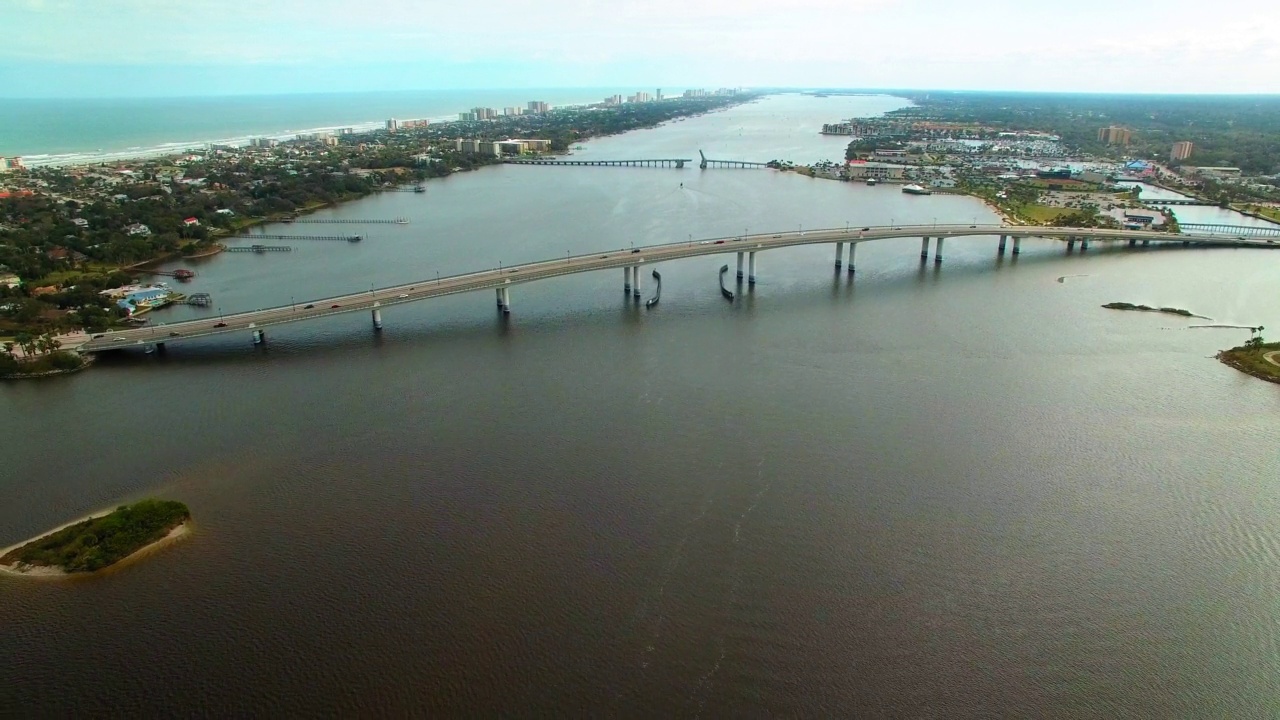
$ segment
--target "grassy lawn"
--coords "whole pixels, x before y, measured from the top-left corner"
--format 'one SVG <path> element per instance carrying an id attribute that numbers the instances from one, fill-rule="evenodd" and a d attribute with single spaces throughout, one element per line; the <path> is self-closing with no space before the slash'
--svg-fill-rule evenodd
<path id="1" fill-rule="evenodd" d="M 1234 205 L 1237 209 L 1249 211 L 1280 223 L 1280 207 L 1258 205 L 1244 204 L 1242 205 Z"/>
<path id="2" fill-rule="evenodd" d="M 1268 362 L 1264 357 L 1267 353 L 1280 351 L 1280 342 L 1273 342 L 1264 344 L 1255 348 L 1241 346 L 1220 352 L 1220 359 L 1226 361 L 1241 370 L 1257 377 L 1268 378 L 1280 381 L 1280 367 Z"/>
<path id="3" fill-rule="evenodd" d="M 1016 207 L 1016 212 L 1022 216 L 1036 222 L 1050 222 L 1056 219 L 1060 215 L 1072 212 L 1068 209 L 1035 204 L 1024 204 Z"/>

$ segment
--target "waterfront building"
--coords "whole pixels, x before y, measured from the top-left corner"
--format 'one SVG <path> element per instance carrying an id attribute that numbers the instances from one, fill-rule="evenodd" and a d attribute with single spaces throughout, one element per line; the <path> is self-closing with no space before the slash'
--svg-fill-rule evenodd
<path id="1" fill-rule="evenodd" d="M 496 118 L 496 112 L 493 108 L 481 107 L 476 107 L 471 110 L 475 120 L 490 120 Z"/>
<path id="2" fill-rule="evenodd" d="M 128 225 L 125 229 L 126 233 L 131 236 L 148 236 L 152 233 L 147 225 L 139 223 L 135 223 Z"/>
<path id="3" fill-rule="evenodd" d="M 1191 169 L 1193 173 L 1202 177 L 1217 179 L 1238 179 L 1241 175 L 1241 169 L 1237 167 L 1213 166 L 1204 166 Z"/>
<path id="4" fill-rule="evenodd" d="M 527 111 L 530 113 L 545 113 L 549 111 L 549 106 L 546 102 L 540 101 L 529 101 L 527 104 Z"/>
<path id="5" fill-rule="evenodd" d="M 663 93 L 661 88 L 657 88 L 655 96 L 656 101 L 661 102 L 664 98 Z"/>
<path id="6" fill-rule="evenodd" d="M 385 126 L 387 131 L 392 132 L 396 132 L 398 128 L 398 123 L 395 118 L 391 118 L 386 121 Z"/>
<path id="7" fill-rule="evenodd" d="M 902 180 L 906 170 L 906 166 L 887 163 L 859 161 L 849 161 L 846 166 L 846 175 L 849 179 L 858 180 L 872 179 L 879 180 Z"/>
<path id="8" fill-rule="evenodd" d="M 1193 143 L 1189 141 L 1180 141 L 1173 144 L 1170 156 L 1171 161 L 1179 161 L 1189 158 L 1193 150 Z"/>
<path id="9" fill-rule="evenodd" d="M 651 96 L 645 92 L 637 92 L 636 94 L 632 95 L 627 98 L 628 102 L 633 103 L 642 103 L 651 101 Z"/>
<path id="10" fill-rule="evenodd" d="M 13 170 L 24 169 L 24 165 L 21 156 L 16 156 L 8 158 L 0 156 L 0 172 L 5 172 Z"/>
<path id="11" fill-rule="evenodd" d="M 503 116 L 517 116 L 522 114 L 520 108 L 514 107 L 504 107 L 503 112 Z"/>
<path id="12" fill-rule="evenodd" d="M 474 114 L 470 112 L 460 112 L 459 115 L 459 121 L 464 122 L 469 122 L 474 121 L 477 119 Z"/>
<path id="13" fill-rule="evenodd" d="M 1131 136 L 1131 131 L 1125 128 L 1117 126 L 1110 126 L 1099 129 L 1097 137 L 1099 142 L 1104 142 L 1109 145 L 1126 145 L 1130 144 Z"/>

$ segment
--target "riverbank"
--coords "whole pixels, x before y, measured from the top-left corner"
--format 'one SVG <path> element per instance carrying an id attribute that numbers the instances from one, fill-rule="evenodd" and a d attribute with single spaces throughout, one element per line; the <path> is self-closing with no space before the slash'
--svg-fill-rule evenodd
<path id="1" fill-rule="evenodd" d="M 20 368 L 27 366 L 27 370 L 22 370 L 0 374 L 0 380 L 40 379 L 76 373 L 89 367 L 94 361 L 94 355 L 82 355 L 73 351 L 58 351 L 49 355 L 31 360 L 18 360 L 16 366 Z M 58 362 L 64 362 L 60 358 L 65 356 L 74 357 L 79 363 L 74 366 L 59 367 Z"/>
<path id="2" fill-rule="evenodd" d="M 1252 346 L 1244 345 L 1219 352 L 1216 357 L 1222 363 L 1254 377 L 1268 382 L 1280 384 L 1280 364 L 1277 364 L 1280 351 L 1280 342 L 1264 343 Z"/>
<path id="3" fill-rule="evenodd" d="M 181 538 L 189 532 L 190 512 L 184 504 L 175 501 L 143 500 L 130 505 L 123 505 L 109 512 L 97 513 L 63 525 L 39 536 L 0 551 L 0 572 L 27 577 L 64 577 L 90 574 L 133 561 Z"/>

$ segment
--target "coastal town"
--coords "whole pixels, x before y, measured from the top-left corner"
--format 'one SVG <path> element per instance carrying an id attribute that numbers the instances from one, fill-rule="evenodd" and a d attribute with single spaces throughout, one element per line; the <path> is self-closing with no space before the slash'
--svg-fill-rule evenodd
<path id="1" fill-rule="evenodd" d="M 497 163 L 564 156 L 580 141 L 719 110 L 754 99 L 760 94 L 723 88 L 717 91 L 689 90 L 676 97 L 644 92 L 610 96 L 590 105 L 553 108 L 541 100 L 499 109 L 478 107 L 459 113 L 457 120 L 388 119 L 381 128 L 359 131 L 347 128 L 282 137 L 256 137 L 239 146 L 213 144 L 173 155 L 66 167 L 25 167 L 20 158 L 7 159 L 0 177 L 0 338 L 7 337 L 0 374 L 47 373 L 83 366 L 71 350 L 86 338 L 117 328 L 148 324 L 150 312 L 176 303 L 210 304 L 207 294 L 188 296 L 149 276 L 156 260 L 206 257 L 226 250 L 224 242 L 263 222 L 289 222 L 312 210 L 386 191 L 423 191 L 423 181 Z M 956 103 L 923 96 L 905 108 L 878 117 L 848 118 L 821 125 L 821 135 L 849 138 L 843 159 L 799 165 L 784 159 L 763 163 L 773 169 L 844 182 L 897 185 L 908 195 L 963 194 L 982 199 L 1009 224 L 1179 232 L 1177 208 L 1141 197 L 1141 186 L 1167 189 L 1195 204 L 1216 204 L 1265 221 L 1280 223 L 1280 176 L 1229 166 L 1196 165 L 1197 142 L 1176 139 L 1163 157 L 1141 141 L 1146 131 L 1110 123 L 1070 137 L 1057 130 L 1055 117 L 997 121 L 992 110 L 957 109 Z M 195 276 L 190 268 L 164 272 L 179 283 Z M 265 252 L 290 248 L 256 244 L 235 250 Z"/>
<path id="2" fill-rule="evenodd" d="M 755 95 L 723 87 L 718 90 L 688 90 L 677 96 L 639 92 L 626 98 L 615 95 L 585 106 L 552 107 L 542 100 L 498 109 L 477 107 L 459 114 L 458 120 L 388 119 L 382 128 L 359 132 L 351 128 L 283 137 L 257 137 L 242 146 L 212 145 L 171 155 L 77 166 L 27 167 L 21 158 L 6 158 L 0 174 L 0 337 L 8 340 L 0 357 L 0 374 L 49 372 L 51 358 L 65 368 L 75 362 L 64 350 L 88 335 L 147 321 L 147 312 L 188 299 L 165 284 L 145 281 L 153 262 L 180 257 L 201 258 L 224 250 L 222 239 L 234 237 L 261 223 L 291 220 L 316 209 L 378 193 L 408 188 L 419 192 L 423 181 L 519 158 L 569 152 L 580 141 L 719 110 L 753 99 Z M 174 278 L 181 283 L 194 273 L 179 270 Z"/>

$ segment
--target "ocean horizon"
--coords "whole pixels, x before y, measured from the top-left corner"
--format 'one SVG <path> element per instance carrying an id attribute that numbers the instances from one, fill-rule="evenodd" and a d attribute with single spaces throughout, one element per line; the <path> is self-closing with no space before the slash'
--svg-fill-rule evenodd
<path id="1" fill-rule="evenodd" d="M 0 99 L 0 156 L 21 156 L 29 166 L 83 164 L 157 155 L 213 144 L 240 145 L 255 137 L 290 138 L 294 135 L 350 127 L 360 132 L 381 127 L 388 118 L 446 121 L 473 107 L 525 107 L 529 101 L 545 101 L 553 106 L 576 105 L 598 102 L 607 95 L 636 93 L 637 88 L 545 88 L 537 89 L 426 90 L 188 97 L 132 98 Z M 673 95 L 684 90 L 674 88 L 666 92 Z M 640 88 L 651 93 L 655 88 Z"/>

